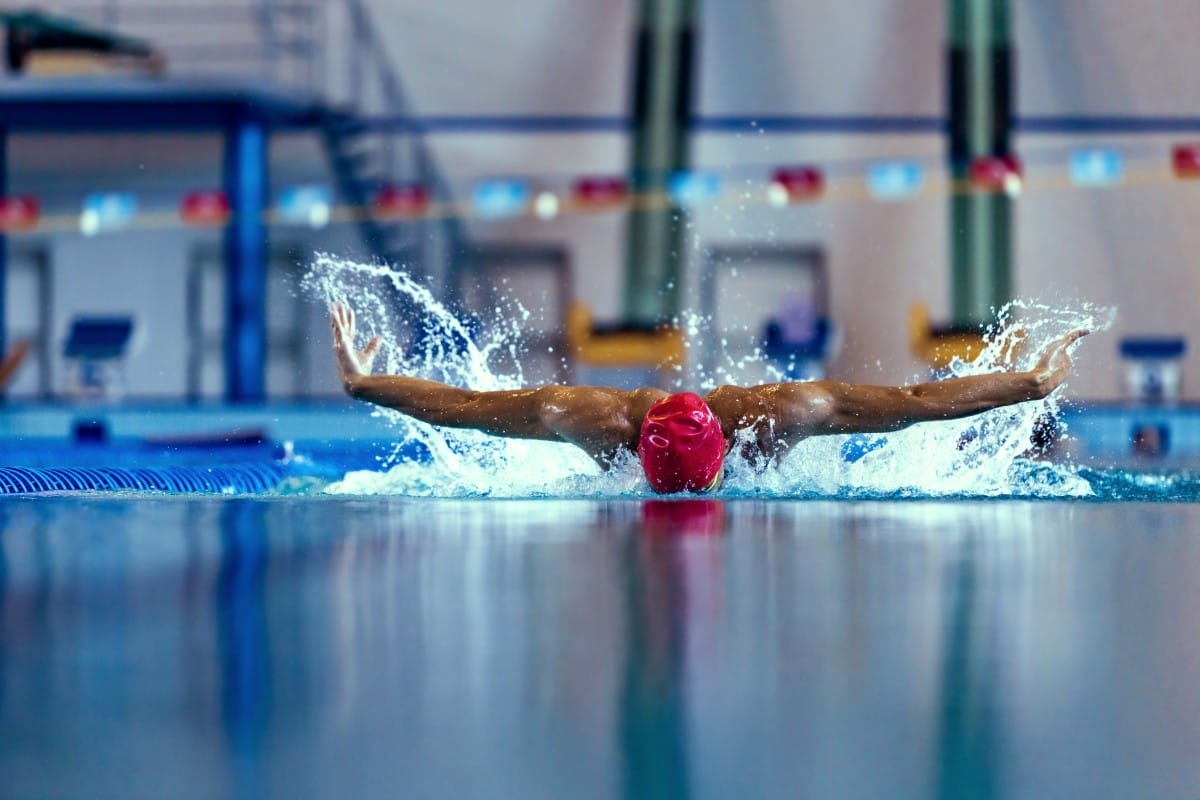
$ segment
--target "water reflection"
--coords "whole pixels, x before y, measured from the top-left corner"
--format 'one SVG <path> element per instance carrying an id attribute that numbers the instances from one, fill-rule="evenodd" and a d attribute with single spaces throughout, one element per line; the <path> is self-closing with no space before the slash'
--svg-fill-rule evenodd
<path id="1" fill-rule="evenodd" d="M 271 669 L 267 622 L 264 604 L 264 582 L 268 558 L 263 506 L 259 503 L 233 501 L 220 510 L 221 557 L 215 592 L 215 604 L 221 684 L 221 711 L 239 796 L 248 797 L 262 796 L 259 766 L 269 715 Z"/>
<path id="2" fill-rule="evenodd" d="M 718 500 L 650 500 L 641 505 L 641 518 L 627 539 L 623 575 L 627 608 L 623 676 L 620 694 L 619 738 L 626 798 L 687 798 L 690 794 L 686 702 L 686 659 L 688 626 L 689 554 L 684 544 L 689 537 L 717 536 L 724 531 L 724 504 Z M 708 574 L 705 578 L 719 582 L 720 574 Z"/>
<path id="3" fill-rule="evenodd" d="M 1200 581 L 1200 510 L 1193 506 L 728 502 L 706 499 L 644 503 L 358 500 L 46 501 L 0 504 L 0 797 L 173 796 L 183 787 L 195 796 L 616 797 L 872 797 L 1181 796 L 1200 783 Z"/>
<path id="4" fill-rule="evenodd" d="M 641 533 L 645 536 L 666 538 L 700 536 L 718 536 L 724 532 L 726 526 L 724 502 L 719 500 L 689 498 L 680 500 L 648 500 L 641 504 Z"/>
<path id="5" fill-rule="evenodd" d="M 0 533 L 0 715 L 2 719 L 8 692 L 8 676 L 9 670 L 6 655 L 13 638 L 13 632 L 10 628 L 8 611 L 9 601 L 7 589 L 9 582 L 9 574 L 8 557 L 6 549 L 3 545 L 2 533 Z M 9 512 L 7 508 L 0 506 L 0 532 L 8 529 L 9 519 Z"/>
<path id="6" fill-rule="evenodd" d="M 999 682 L 996 672 L 1003 659 L 995 650 L 995 638 L 985 620 L 980 619 L 976 550 L 977 540 L 970 538 L 958 545 L 963 551 L 949 580 L 944 611 L 946 644 L 943 649 L 942 682 L 940 692 L 940 728 L 938 740 L 938 797 L 948 800 L 969 797 L 985 800 L 1001 796 L 997 782 L 997 765 L 1003 758 L 1004 739 L 999 728 Z"/>

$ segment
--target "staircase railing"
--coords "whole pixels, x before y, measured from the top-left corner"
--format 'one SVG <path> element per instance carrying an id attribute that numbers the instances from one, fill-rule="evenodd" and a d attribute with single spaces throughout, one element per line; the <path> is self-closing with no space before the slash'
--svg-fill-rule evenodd
<path id="1" fill-rule="evenodd" d="M 394 122 L 412 116 L 412 108 L 391 58 L 364 0 L 341 0 L 347 14 L 348 38 L 346 70 L 349 107 L 362 118 L 383 117 L 393 123 L 383 128 L 368 127 L 361 135 L 375 140 L 375 174 L 364 176 L 367 181 L 411 183 L 424 186 L 434 201 L 447 204 L 453 200 L 450 186 L 440 171 L 423 135 L 413 128 L 396 128 Z M 460 221 L 452 215 L 442 215 L 432 219 L 393 223 L 389 234 L 387 251 L 378 255 L 391 258 L 414 257 L 421 263 L 408 265 L 422 272 L 435 283 L 445 283 L 450 267 L 450 260 L 463 250 L 464 234 Z"/>

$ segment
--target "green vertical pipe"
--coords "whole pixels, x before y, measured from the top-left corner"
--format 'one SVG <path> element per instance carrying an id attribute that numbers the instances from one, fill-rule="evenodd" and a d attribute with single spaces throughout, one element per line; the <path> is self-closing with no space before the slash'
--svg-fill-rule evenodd
<path id="1" fill-rule="evenodd" d="M 634 65 L 633 130 L 631 160 L 631 182 L 635 197 L 644 199 L 630 213 L 627 227 L 624 313 L 627 323 L 653 325 L 670 319 L 678 313 L 686 220 L 686 212 L 666 199 L 670 174 L 687 168 L 688 120 L 691 109 L 692 67 L 696 0 L 642 0 Z"/>
<path id="2" fill-rule="evenodd" d="M 1011 152 L 1012 69 L 1011 24 L 1008 0 L 948 0 L 948 75 L 949 165 L 955 188 L 950 197 L 950 237 L 952 318 L 957 325 L 983 324 L 993 319 L 993 311 L 1010 301 L 1012 292 L 1012 199 L 1001 192 L 971 192 L 967 187 L 971 160 L 983 156 L 1005 156 Z"/>

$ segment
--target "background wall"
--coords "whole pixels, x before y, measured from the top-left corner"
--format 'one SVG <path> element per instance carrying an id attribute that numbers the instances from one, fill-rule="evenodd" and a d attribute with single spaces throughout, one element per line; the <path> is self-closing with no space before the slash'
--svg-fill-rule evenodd
<path id="1" fill-rule="evenodd" d="M 1072 190 L 1066 182 L 1066 155 L 1073 146 L 1126 146 L 1134 168 L 1165 173 L 1174 136 L 1021 136 L 1016 143 L 1028 166 L 1029 186 L 1016 203 L 1016 292 L 1053 303 L 1089 301 L 1118 307 L 1117 326 L 1084 346 L 1071 392 L 1090 399 L 1117 395 L 1116 341 L 1120 335 L 1181 333 L 1200 343 L 1192 305 L 1200 290 L 1196 258 L 1200 191 L 1194 184 L 1156 180 L 1104 190 Z M 704 1 L 697 112 L 703 115 L 941 115 L 944 0 L 799 3 L 776 0 L 732 3 Z M 630 0 L 580 4 L 571 0 L 456 1 L 440 3 L 371 2 L 376 24 L 419 115 L 618 117 L 626 114 L 636 4 Z M 844 337 L 832 374 L 849 380 L 908 381 L 922 371 L 907 349 L 904 324 L 910 300 L 924 299 L 939 317 L 948 313 L 947 200 L 930 191 L 905 203 L 851 200 L 775 210 L 754 202 L 698 208 L 691 221 L 689 247 L 736 241 L 818 242 L 828 251 L 834 313 Z M 1199 56 L 1189 35 L 1200 22 L 1200 7 L 1189 0 L 1156 0 L 1131 6 L 1120 0 L 1014 0 L 1018 114 L 1197 115 L 1200 111 Z M 145 323 L 146 343 L 131 366 L 130 390 L 139 394 L 176 394 L 182 390 L 180 276 L 199 233 L 163 230 L 85 239 L 74 233 L 49 238 L 57 269 L 56 331 L 74 311 L 135 310 Z M 145 190 L 168 204 L 187 190 L 217 181 L 219 146 L 215 139 L 149 136 L 126 138 L 17 138 L 12 142 L 13 190 L 49 195 L 72 209 L 90 187 Z M 583 174 L 620 172 L 628 163 L 626 136 L 619 133 L 558 134 L 438 133 L 429 138 L 439 162 L 457 187 L 487 176 L 521 175 L 553 184 Z M 761 185 L 776 165 L 818 161 L 850 175 L 876 157 L 915 157 L 940 170 L 945 144 L 934 136 L 814 136 L 751 132 L 736 134 L 699 133 L 692 142 L 695 165 Z M 620 310 L 624 220 L 618 215 L 589 215 L 538 221 L 471 223 L 471 234 L 480 240 L 566 242 L 574 257 L 577 290 L 603 318 Z M 274 143 L 272 170 L 274 183 L 329 179 L 317 142 L 288 139 Z M 335 393 L 321 309 L 312 309 L 312 366 L 315 387 Z M 353 232 L 332 227 L 318 232 L 278 232 L 311 249 L 362 252 Z M 346 55 L 333 35 L 327 60 L 331 85 L 342 85 Z M 14 325 L 24 324 L 28 303 L 15 294 L 8 300 Z M 1200 354 L 1191 353 L 1185 373 L 1200 375 Z M 1199 379 L 1184 384 L 1188 397 L 1200 397 Z M 742 298 L 748 316 L 761 313 L 756 300 Z M 285 375 L 272 378 L 272 388 L 285 392 Z M 16 388 L 28 391 L 29 375 Z"/>

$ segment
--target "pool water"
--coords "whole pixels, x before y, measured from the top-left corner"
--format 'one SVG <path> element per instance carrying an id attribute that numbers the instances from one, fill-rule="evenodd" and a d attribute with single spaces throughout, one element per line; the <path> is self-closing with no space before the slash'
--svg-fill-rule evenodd
<path id="1" fill-rule="evenodd" d="M 1200 474 L 1182 464 L 1049 463 L 1028 457 L 1035 424 L 1060 410 L 1056 396 L 959 421 L 930 423 L 881 437 L 818 437 L 798 444 L 778 466 L 727 461 L 726 481 L 715 497 L 653 498 L 632 456 L 603 475 L 583 452 L 562 444 L 501 440 L 470 431 L 442 431 L 392 413 L 291 412 L 291 429 L 332 439 L 305 442 L 265 408 L 271 435 L 241 448 L 186 449 L 147 437 L 203 430 L 193 414 L 110 412 L 102 428 L 121 440 L 92 448 L 30 439 L 63 435 L 67 411 L 9 416 L 0 461 L 0 529 L 0 797 L 589 797 L 1058 798 L 1197 797 L 1200 773 L 1200 504 Z M 385 336 L 380 368 L 485 390 L 522 386 L 521 308 L 503 309 L 479 331 L 438 303 L 427 288 L 393 269 L 322 257 L 307 280 L 307 291 L 325 300 L 354 296 L 363 333 Z M 1103 328 L 1104 311 L 1023 305 L 1019 332 L 1002 313 L 985 353 L 953 374 L 1029 368 L 1044 343 L 1076 327 Z M 729 358 L 710 374 L 681 375 L 693 390 L 745 378 Z M 702 342 L 707 322 L 687 320 L 689 341 Z M 424 346 L 402 346 L 418 318 Z"/>
<path id="2" fill-rule="evenodd" d="M 13 497 L 0 506 L 0 797 L 504 797 L 1189 798 L 1200 784 L 1200 506 L 1167 502 L 658 500 L 459 500 L 382 497 L 203 498 L 100 496 Z"/>

